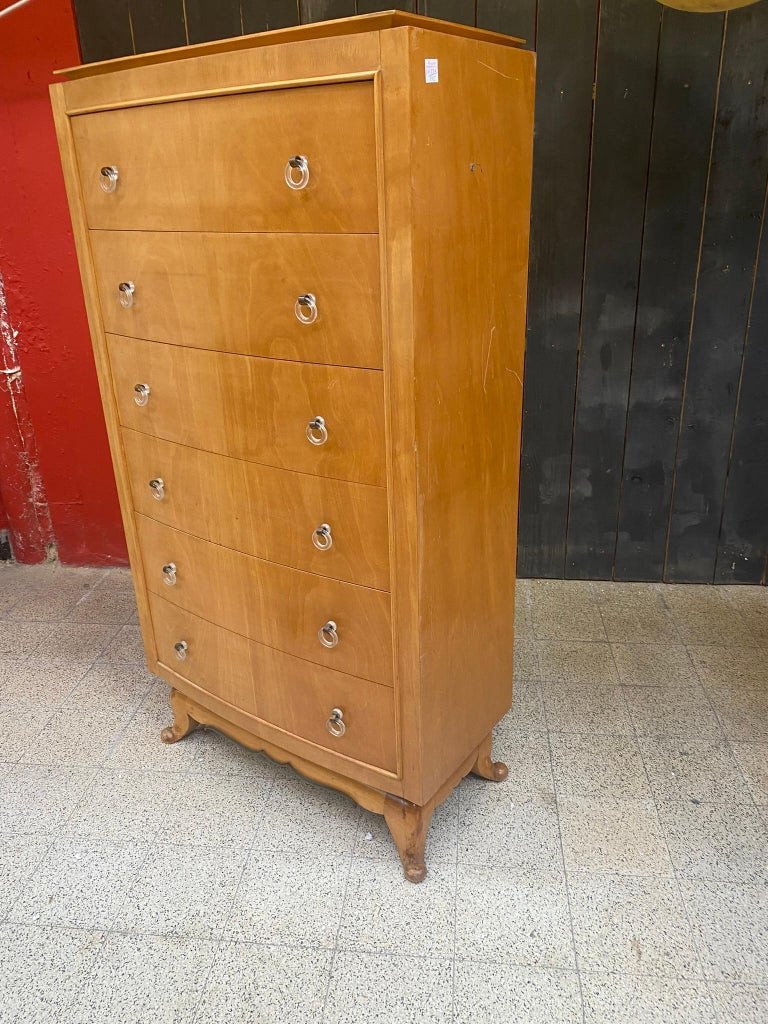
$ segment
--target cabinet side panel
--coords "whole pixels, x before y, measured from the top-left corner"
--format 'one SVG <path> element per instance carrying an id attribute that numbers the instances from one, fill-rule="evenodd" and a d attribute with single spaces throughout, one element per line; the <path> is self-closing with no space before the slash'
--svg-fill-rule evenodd
<path id="1" fill-rule="evenodd" d="M 139 620 L 149 668 L 154 671 L 157 663 L 155 642 L 133 515 L 130 488 L 112 387 L 112 380 L 84 212 L 79 175 L 70 121 L 65 109 L 64 95 L 65 85 L 52 85 L 50 89 L 51 100 L 85 302 L 109 442 L 116 478 L 118 493 L 136 594 Z"/>
<path id="2" fill-rule="evenodd" d="M 534 97 L 534 59 L 533 54 L 413 29 L 410 38 L 412 145 L 411 158 L 415 435 L 418 519 L 420 648 L 423 794 L 426 799 L 467 756 L 511 705 L 515 570 Z"/>

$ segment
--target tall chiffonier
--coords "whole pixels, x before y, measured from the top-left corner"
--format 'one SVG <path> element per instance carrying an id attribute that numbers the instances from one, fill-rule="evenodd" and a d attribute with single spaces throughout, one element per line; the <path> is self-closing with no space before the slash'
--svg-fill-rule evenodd
<path id="1" fill-rule="evenodd" d="M 384 815 L 410 881 L 424 878 L 426 836 L 433 810 L 469 772 L 500 782 L 508 769 L 491 758 L 491 730 L 511 704 L 517 503 L 530 193 L 534 58 L 512 38 L 404 14 L 387 12 L 68 69 L 50 90 L 149 668 L 169 684 L 173 719 L 161 739 L 173 744 L 198 726 L 211 727 Z"/>

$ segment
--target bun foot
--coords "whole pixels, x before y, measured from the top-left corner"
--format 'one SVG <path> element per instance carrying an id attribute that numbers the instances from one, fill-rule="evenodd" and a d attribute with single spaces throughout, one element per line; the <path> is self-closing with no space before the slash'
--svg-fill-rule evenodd
<path id="1" fill-rule="evenodd" d="M 489 734 L 478 749 L 476 760 L 470 772 L 489 781 L 502 782 L 508 777 L 508 768 L 506 764 L 500 761 L 492 761 L 492 738 Z"/>
<path id="2" fill-rule="evenodd" d="M 174 715 L 174 721 L 172 725 L 163 729 L 160 734 L 161 741 L 166 744 L 173 744 L 180 741 L 197 728 L 198 724 L 189 714 L 183 705 L 177 690 L 171 692 L 171 704 Z"/>
<path id="3" fill-rule="evenodd" d="M 400 857 L 405 878 L 410 882 L 417 883 L 424 881 L 427 873 L 424 856 L 427 834 L 434 808 L 433 803 L 422 807 L 393 796 L 387 796 L 383 812 L 385 820 Z"/>

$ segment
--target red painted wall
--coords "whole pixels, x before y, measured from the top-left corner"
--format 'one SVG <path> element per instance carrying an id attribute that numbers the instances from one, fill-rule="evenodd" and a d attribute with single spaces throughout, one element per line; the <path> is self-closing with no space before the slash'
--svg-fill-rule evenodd
<path id="1" fill-rule="evenodd" d="M 61 562 L 72 564 L 123 564 L 127 557 L 90 344 L 48 94 L 53 70 L 81 62 L 70 0 L 32 0 L 28 4 L 0 18 L 0 272 L 5 281 L 9 319 L 15 331 L 26 402 L 35 438 L 39 469 L 50 511 L 53 536 Z M 30 545 L 24 560 L 33 561 L 43 557 L 38 546 Z M 0 434 L 0 459 L 10 440 L 5 429 Z M 14 483 L 5 478 L 5 505 L 9 513 L 12 503 L 6 490 Z M 17 554 L 26 547 L 14 536 Z M 0 9 L 9 6 L 8 0 L 0 0 Z"/>

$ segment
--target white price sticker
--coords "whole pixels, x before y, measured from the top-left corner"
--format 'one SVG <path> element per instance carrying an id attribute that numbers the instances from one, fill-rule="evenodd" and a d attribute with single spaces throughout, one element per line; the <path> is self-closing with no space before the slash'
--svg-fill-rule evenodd
<path id="1" fill-rule="evenodd" d="M 425 68 L 425 82 L 429 84 L 438 83 L 438 59 L 434 58 L 428 58 L 424 60 Z"/>

